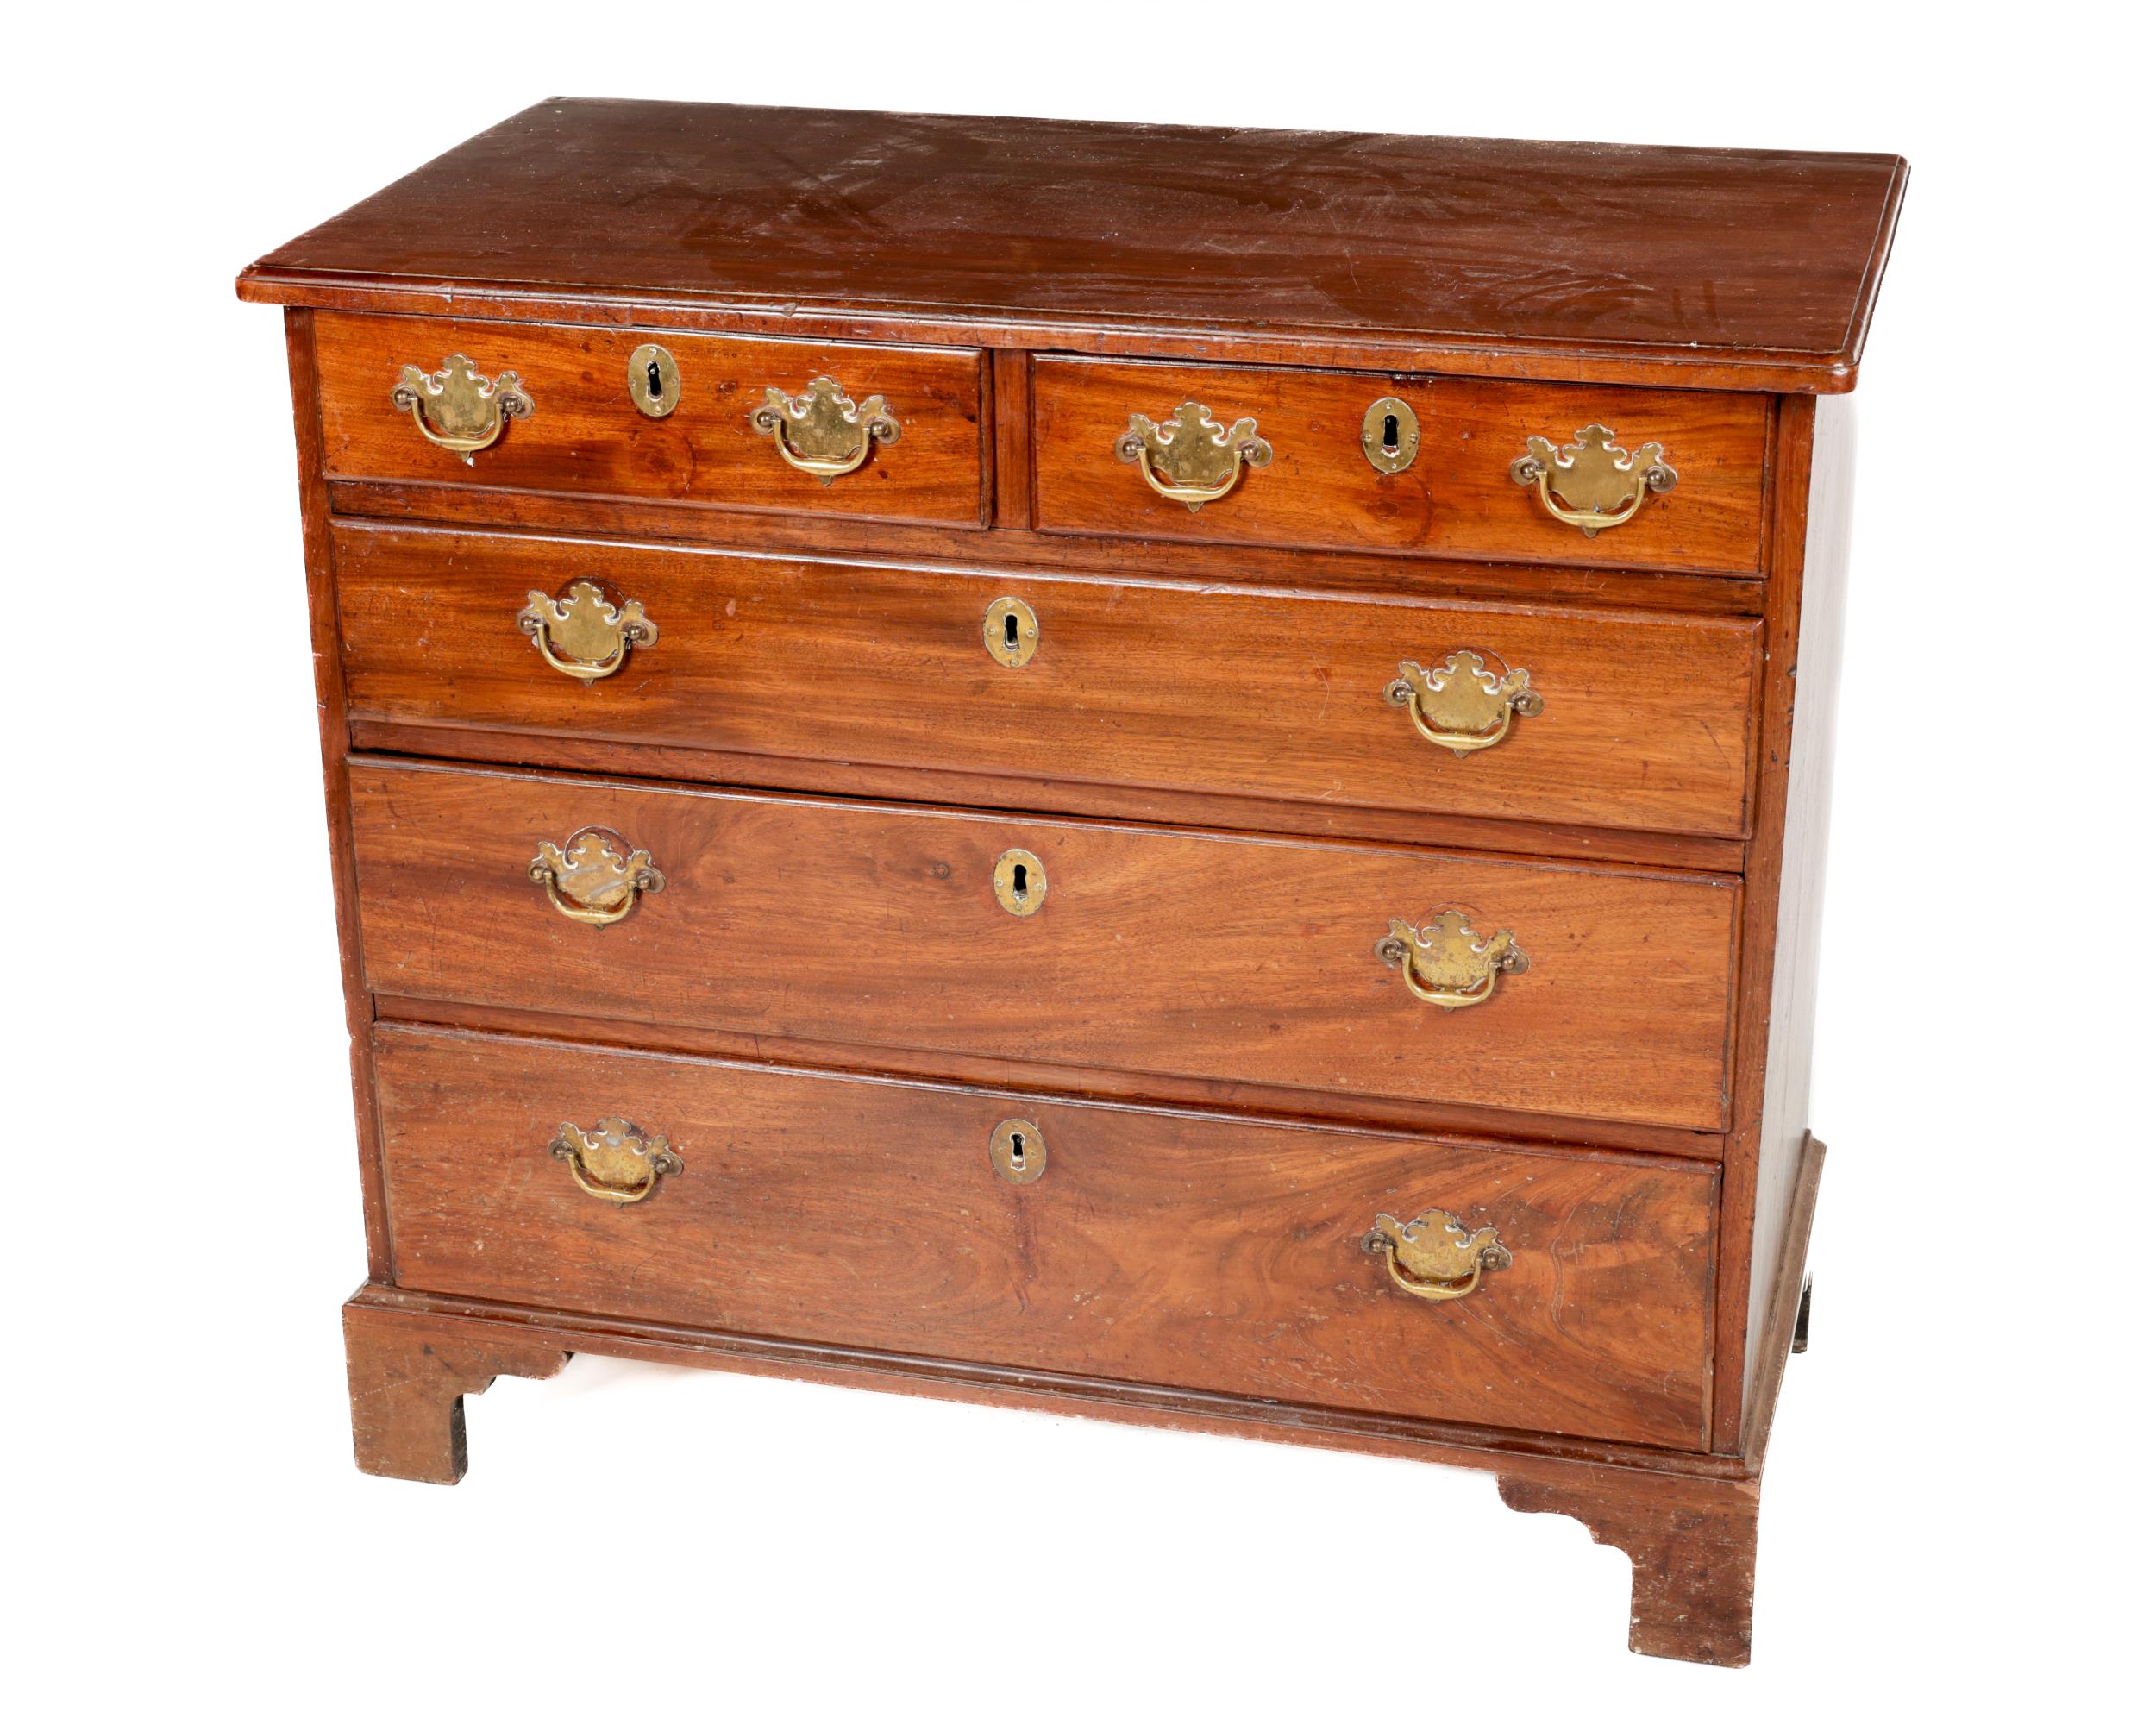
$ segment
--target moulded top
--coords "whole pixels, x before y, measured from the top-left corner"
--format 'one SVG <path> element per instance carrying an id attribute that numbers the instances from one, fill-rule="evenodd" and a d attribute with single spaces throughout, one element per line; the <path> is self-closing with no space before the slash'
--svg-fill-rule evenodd
<path id="1" fill-rule="evenodd" d="M 1601 381 L 1821 392 L 1852 388 L 1907 175 L 1901 157 L 1115 124 L 633 101 L 550 99 L 505 121 L 259 260 L 239 278 L 242 298 L 310 306 L 719 329 Z"/>

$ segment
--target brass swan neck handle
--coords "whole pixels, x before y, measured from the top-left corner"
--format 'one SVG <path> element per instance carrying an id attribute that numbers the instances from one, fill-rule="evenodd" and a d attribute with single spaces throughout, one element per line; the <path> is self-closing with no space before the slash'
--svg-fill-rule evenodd
<path id="1" fill-rule="evenodd" d="M 1391 919 L 1388 934 L 1376 944 L 1376 953 L 1383 963 L 1398 967 L 1407 988 L 1415 999 L 1448 1011 L 1477 1006 L 1490 1000 L 1501 975 L 1526 972 L 1529 961 L 1509 929 L 1500 929 L 1485 940 L 1477 936 L 1464 911 L 1447 908 L 1422 927 L 1401 919 Z"/>
<path id="2" fill-rule="evenodd" d="M 1261 469 L 1273 460 L 1273 447 L 1257 434 L 1256 419 L 1245 417 L 1224 426 L 1204 404 L 1186 400 L 1164 423 L 1133 413 L 1127 430 L 1116 440 L 1112 451 L 1119 461 L 1137 465 L 1147 485 L 1160 497 L 1186 505 L 1193 512 L 1226 496 L 1234 487 L 1244 467 Z"/>
<path id="3" fill-rule="evenodd" d="M 1405 707 L 1413 728 L 1424 739 L 1462 756 L 1495 746 L 1508 736 L 1515 715 L 1532 718 L 1544 711 L 1543 696 L 1529 688 L 1530 674 L 1525 668 L 1509 668 L 1495 657 L 1467 649 L 1451 652 L 1439 667 L 1427 670 L 1413 660 L 1400 662 L 1398 676 L 1383 690 L 1388 703 Z"/>
<path id="4" fill-rule="evenodd" d="M 879 393 L 857 404 L 828 375 L 811 379 L 804 394 L 792 398 L 778 388 L 766 388 L 764 402 L 749 413 L 753 428 L 769 436 L 786 464 L 828 485 L 862 466 L 875 442 L 895 443 L 902 429 Z"/>
<path id="5" fill-rule="evenodd" d="M 649 1199 L 664 1176 L 683 1174 L 686 1166 L 662 1135 L 645 1133 L 622 1118 L 610 1116 L 603 1119 L 588 1132 L 571 1122 L 561 1122 L 548 1149 L 553 1157 L 567 1163 L 575 1184 L 587 1195 L 623 1207 Z"/>
<path id="6" fill-rule="evenodd" d="M 630 646 L 649 646 L 656 643 L 659 632 L 638 600 L 613 605 L 597 583 L 580 580 L 570 584 L 566 598 L 552 598 L 537 589 L 528 593 L 526 606 L 516 615 L 519 629 L 531 638 L 547 665 L 588 686 L 613 674 L 625 663 Z"/>
<path id="7" fill-rule="evenodd" d="M 1476 1291 L 1486 1271 L 1499 1271 L 1511 1267 L 1512 1253 L 1499 1242 L 1495 1227 L 1482 1226 L 1470 1233 L 1450 1212 L 1432 1208 L 1403 1223 L 1389 1214 L 1380 1214 L 1360 1243 L 1363 1251 L 1383 1258 L 1391 1283 L 1401 1292 L 1423 1301 L 1443 1302 L 1463 1298 Z"/>
<path id="8" fill-rule="evenodd" d="M 439 372 L 429 373 L 407 364 L 390 393 L 393 406 L 408 412 L 423 436 L 430 442 L 457 455 L 467 466 L 473 465 L 473 454 L 495 443 L 510 419 L 531 416 L 535 405 L 516 371 L 505 371 L 489 380 L 469 357 L 461 353 L 448 355 Z"/>
<path id="9" fill-rule="evenodd" d="M 1579 529 L 1587 538 L 1631 520 L 1650 493 L 1665 493 L 1677 484 L 1677 472 L 1665 461 L 1660 442 L 1644 443 L 1630 455 L 1614 443 L 1611 429 L 1592 423 L 1578 431 L 1579 442 L 1560 449 L 1545 437 L 1529 436 L 1526 455 L 1514 461 L 1509 472 L 1515 484 L 1534 488 L 1544 509 L 1555 519 Z"/>
<path id="10" fill-rule="evenodd" d="M 567 918 L 594 927 L 622 922 L 634 910 L 642 894 L 662 891 L 666 881 L 646 850 L 630 848 L 616 834 L 602 828 L 587 827 L 573 835 L 564 845 L 544 841 L 527 869 L 530 879 L 544 888 L 552 907 Z"/>

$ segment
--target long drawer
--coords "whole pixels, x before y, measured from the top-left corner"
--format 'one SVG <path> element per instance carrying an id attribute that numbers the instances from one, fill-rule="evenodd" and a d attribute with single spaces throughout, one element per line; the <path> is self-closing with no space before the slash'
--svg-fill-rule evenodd
<path id="1" fill-rule="evenodd" d="M 350 711 L 359 719 L 505 729 L 619 742 L 1243 795 L 1307 802 L 1733 837 L 1745 832 L 1756 621 L 1229 591 L 1148 583 L 876 566 L 345 524 L 337 530 L 338 591 Z"/>
<path id="2" fill-rule="evenodd" d="M 1034 368 L 1037 505 L 1039 525 L 1051 531 L 1750 574 L 1762 568 L 1769 397 L 1757 395 L 1043 357 Z M 1384 471 L 1365 452 L 1372 409 L 1392 414 L 1408 464 Z M 1212 480 L 1218 496 L 1191 506 L 1146 481 L 1149 473 L 1172 491 L 1177 476 Z M 1520 461 L 1539 458 L 1548 465 L 1546 484 L 1520 483 Z M 1261 445 L 1265 465 L 1234 467 L 1232 453 Z M 1637 488 L 1658 467 L 1667 489 Z"/>
<path id="3" fill-rule="evenodd" d="M 1719 878 L 1486 859 L 1394 846 L 1264 838 L 625 784 L 360 759 L 352 766 L 352 813 L 367 986 L 379 993 L 848 1044 L 1721 1130 L 1736 885 Z"/>
<path id="4" fill-rule="evenodd" d="M 1395 1138 L 398 1027 L 376 1032 L 378 1082 L 397 1282 L 417 1289 L 651 1321 L 1415 1417 L 1696 1449 L 1705 1416 L 1716 1176 L 1708 1165 Z"/>
<path id="5" fill-rule="evenodd" d="M 706 506 L 976 526 L 983 520 L 986 430 L 979 351 L 707 336 L 599 328 L 323 313 L 314 319 L 325 462 L 329 477 L 681 501 Z M 775 392 L 790 405 L 784 424 L 762 425 L 753 417 Z M 646 412 L 655 379 L 669 392 L 664 413 Z M 849 471 L 826 474 L 804 466 L 857 459 Z M 521 398 L 522 409 L 504 416 L 501 405 Z"/>

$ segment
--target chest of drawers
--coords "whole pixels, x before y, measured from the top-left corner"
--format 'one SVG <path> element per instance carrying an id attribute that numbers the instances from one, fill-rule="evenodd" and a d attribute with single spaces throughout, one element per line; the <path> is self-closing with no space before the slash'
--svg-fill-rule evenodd
<path id="1" fill-rule="evenodd" d="M 1515 1507 L 1571 1514 L 1633 1559 L 1636 1649 L 1730 1664 L 1746 1658 L 1759 1471 L 1784 1358 L 1802 1328 L 1803 1264 L 1821 1151 L 1807 1131 L 1807 1078 L 1852 383 L 1905 178 L 1898 160 L 552 101 L 511 119 L 248 268 L 241 294 L 285 308 L 370 1270 L 345 1312 L 357 1458 L 370 1472 L 452 1482 L 464 1469 L 461 1396 L 589 1351 L 1382 1452 L 1492 1470 Z"/>

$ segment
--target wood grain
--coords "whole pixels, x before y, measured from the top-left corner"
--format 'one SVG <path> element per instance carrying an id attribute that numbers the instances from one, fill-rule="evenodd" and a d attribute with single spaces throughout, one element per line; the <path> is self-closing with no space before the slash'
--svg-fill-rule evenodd
<path id="1" fill-rule="evenodd" d="M 567 495 L 660 499 L 708 510 L 792 511 L 978 527 L 987 517 L 983 357 L 978 352 L 711 338 L 657 331 L 681 368 L 681 402 L 668 417 L 649 418 L 632 405 L 626 376 L 629 353 L 655 335 L 545 324 L 329 315 L 317 321 L 326 471 L 335 480 L 405 480 L 477 488 L 514 487 Z M 749 418 L 769 386 L 796 395 L 818 375 L 832 374 L 856 401 L 880 392 L 902 428 L 898 442 L 876 444 L 862 467 L 826 485 L 789 467 Z M 514 369 L 535 406 L 467 464 L 430 443 L 389 395 L 406 364 L 431 373 L 454 352 L 466 353 L 488 378 Z"/>
<path id="2" fill-rule="evenodd" d="M 1635 1648 L 1725 1664 L 1746 1655 L 1760 1467 L 1802 1276 L 1821 1154 L 1804 1130 L 1841 553 L 1839 420 L 1810 398 L 1852 386 L 1907 178 L 1900 160 L 555 101 L 518 116 L 262 260 L 240 285 L 288 317 L 320 719 L 366 1189 L 371 1283 L 346 1308 L 356 1450 L 370 1471 L 448 1480 L 463 1470 L 461 1396 L 586 1349 L 1490 1467 L 1509 1503 L 1574 1515 L 1633 1559 Z M 1568 442 L 1590 420 L 1663 447 L 1678 486 L 1593 542 L 1548 518 L 1507 471 L 1531 434 Z M 1381 699 L 1398 665 L 1468 647 L 1529 669 L 1546 705 L 1495 750 L 1443 756 Z M 1111 448 L 1134 411 L 1163 418 L 1184 398 L 1257 419 L 1276 460 L 1197 514 L 1156 499 Z M 830 488 L 788 469 L 747 418 L 763 390 L 826 373 L 887 401 L 906 433 Z M 1356 1245 L 1375 1214 L 1440 1207 L 1498 1227 L 1515 1261 L 1457 1304 L 1409 1302 Z M 584 576 L 643 601 L 661 628 L 618 678 L 586 688 L 547 670 L 513 621 L 526 596 Z M 427 443 L 387 396 L 399 370 L 460 352 L 522 375 L 538 407 L 468 467 Z M 1455 904 L 1534 961 L 1467 1012 L 1417 1004 L 1372 950 L 1388 923 Z M 652 850 L 668 882 L 617 928 L 572 925 L 525 875 L 537 846 L 595 824 Z M 670 1134 L 687 1168 L 630 1209 L 582 1195 L 546 1150 L 558 1124 L 617 1112 Z M 1380 393 L 1407 397 L 1422 423 L 1415 465 L 1380 477 L 1359 452 L 1362 411 Z M 628 400 L 627 352 L 656 335 L 681 361 L 681 407 L 649 420 Z M 988 1168 L 987 1126 L 1017 1114 L 1047 1132 L 1048 1176 L 1015 1188 Z M 1014 672 L 982 650 L 981 611 L 1007 593 L 1039 614 L 1041 652 Z M 1046 906 L 1013 919 L 989 890 L 993 858 L 1017 845 L 1044 861 Z"/>
<path id="3" fill-rule="evenodd" d="M 1506 1504 L 1522 1512 L 1562 1514 L 1583 1521 L 1596 1542 L 1622 1549 L 1633 1561 L 1633 1579 L 1628 1646 L 1634 1653 L 1726 1666 L 1743 1666 L 1750 1662 L 1759 1497 L 1757 1479 L 1722 1480 L 1643 1476 L 1639 1471 L 1581 1469 L 1564 1475 L 1499 1473 L 1498 1486 Z"/>
<path id="4" fill-rule="evenodd" d="M 602 1046 L 1006 1089 L 1050 1091 L 1078 1100 L 1193 1108 L 1268 1122 L 1342 1126 L 1397 1133 L 1496 1138 L 1531 1145 L 1576 1145 L 1717 1162 L 1722 1156 L 1722 1134 L 1462 1103 L 1411 1101 L 1238 1082 L 1069 1067 L 958 1052 L 874 1047 L 746 1031 L 610 1019 L 580 1013 L 384 994 L 374 998 L 378 1020 L 536 1036 Z"/>
<path id="5" fill-rule="evenodd" d="M 1747 842 L 1737 969 L 1731 1016 L 1732 1084 L 1720 1244 L 1723 1272 L 1718 1283 L 1714 1439 L 1717 1448 L 1733 1452 L 1743 1438 L 1752 1307 L 1761 1145 L 1785 841 L 1790 831 L 1793 727 L 1799 644 L 1805 600 L 1804 525 L 1811 483 L 1815 401 L 1790 396 L 1777 403 L 1769 500 L 1769 558 L 1765 572 L 1762 674 L 1758 679 L 1753 837 Z"/>
<path id="6" fill-rule="evenodd" d="M 1642 1477 L 1740 1481 L 1758 1479 L 1784 1377 L 1779 1369 L 1763 1371 L 1739 1453 L 1664 1448 L 1293 1404 L 1110 1380 L 1086 1372 L 1042 1372 L 830 1344 L 739 1335 L 636 1319 L 602 1318 L 544 1306 L 444 1295 L 371 1283 L 357 1291 L 345 1309 L 421 1317 L 468 1341 L 535 1343 L 561 1351 L 923 1396 L 973 1405 L 1071 1414 L 1150 1427 L 1223 1434 L 1482 1469 L 1499 1469 L 1514 1477 L 1578 1482 L 1583 1466 Z M 1805 1232 L 1812 1215 L 1822 1155 L 1814 1140 L 1805 1151 L 1794 1212 L 1796 1233 L 1771 1302 L 1777 1333 L 1786 1338 L 1797 1310 Z"/>
<path id="7" fill-rule="evenodd" d="M 295 309 L 285 312 L 285 338 L 291 395 L 317 727 L 362 1202 L 369 1275 L 386 1276 L 390 1252 L 372 1070 L 373 1000 L 363 981 L 349 807 L 348 683 L 338 640 L 336 568 L 332 518 L 323 481 L 313 313 Z"/>
<path id="8" fill-rule="evenodd" d="M 1261 368 L 1146 364 L 1044 356 L 1034 364 L 1037 519 L 1044 531 L 1514 559 L 1612 567 L 1752 574 L 1759 568 L 1768 401 L 1757 396 L 1547 386 Z M 1650 498 L 1630 521 L 1589 537 L 1552 518 L 1508 472 L 1535 435 L 1564 446 L 1591 423 L 1608 425 L 1623 448 L 1658 441 L 1681 477 L 1671 492 Z M 1136 413 L 1165 423 L 1187 399 L 1207 405 L 1222 425 L 1250 415 L 1275 452 L 1269 466 L 1245 471 L 1227 497 L 1194 511 L 1153 492 L 1135 464 L 1119 461 L 1113 448 Z M 1379 474 L 1360 448 L 1361 422 L 1371 402 L 1389 394 L 1406 400 L 1421 420 L 1420 455 L 1404 472 Z"/>
<path id="9" fill-rule="evenodd" d="M 260 260 L 240 280 L 247 298 L 423 311 L 444 296 L 484 314 L 652 323 L 1106 352 L 1134 349 L 1362 367 L 1832 392 L 1852 387 L 1908 170 L 1897 157 L 1173 127 L 553 98 L 503 122 Z"/>
<path id="10" fill-rule="evenodd" d="M 485 1391 L 499 1374 L 544 1378 L 559 1371 L 567 1360 L 567 1352 L 511 1335 L 479 1335 L 423 1315 L 348 1304 L 343 1317 L 355 1461 L 363 1472 L 426 1483 L 454 1484 L 468 1465 L 463 1397 Z"/>
<path id="11" fill-rule="evenodd" d="M 351 769 L 366 974 L 377 992 L 904 1047 L 1431 1101 L 1460 1101 L 1717 1131 L 1725 1112 L 1725 1046 L 1736 893 L 1711 878 L 1514 863 L 1376 846 L 1268 839 L 632 786 L 360 760 Z M 1419 919 L 1449 904 L 1470 909 L 1479 929 L 1512 928 L 1533 968 L 1503 979 L 1489 1003 L 1450 1013 L 1414 1000 L 1374 949 L 1395 916 Z M 650 851 L 667 883 L 616 926 L 592 929 L 559 916 L 525 874 L 542 839 L 559 843 L 592 825 Z M 991 888 L 994 859 L 1013 847 L 1036 852 L 1048 875 L 1044 904 L 1024 919 L 1002 910 Z"/>
<path id="12" fill-rule="evenodd" d="M 1698 1448 L 1702 1439 L 1714 1174 L 1701 1165 L 1539 1154 L 1128 1109 L 385 1027 L 379 1045 L 400 1283 L 423 1289 L 769 1335 L 1395 1414 Z M 1435 1306 L 1400 1295 L 1359 1241 L 1380 1211 L 1411 1215 L 1434 1205 L 1498 1233 L 1514 1260 L 1465 1300 Z M 641 1204 L 614 1206 L 583 1195 L 547 1149 L 559 1123 L 607 1113 L 662 1132 L 686 1166 Z M 1037 1123 L 1049 1149 L 1045 1174 L 1025 1187 L 1000 1180 L 989 1166 L 991 1130 L 1012 1116 Z"/>
<path id="13" fill-rule="evenodd" d="M 1095 574 L 1190 580 L 1229 589 L 1251 586 L 1404 598 L 1486 599 L 1502 604 L 1563 605 L 1754 618 L 1762 613 L 1763 581 L 1734 576 L 1473 560 L 1044 533 L 1006 528 L 939 527 L 776 512 L 733 512 L 655 499 L 573 498 L 538 492 L 412 482 L 335 480 L 329 486 L 332 506 L 339 516 L 489 530 L 501 529 L 599 537 L 638 543 L 675 543 L 781 555 L 1037 570 L 1053 574 Z"/>
<path id="14" fill-rule="evenodd" d="M 992 411 L 994 436 L 993 460 L 994 494 L 993 524 L 999 529 L 1022 532 L 1033 527 L 1031 355 L 1022 351 L 999 349 L 991 355 Z"/>
<path id="15" fill-rule="evenodd" d="M 1605 862 L 1733 874 L 1742 870 L 1747 841 L 1550 823 L 1497 820 L 1420 811 L 1367 809 L 1327 802 L 1294 803 L 1184 790 L 1149 790 L 1081 781 L 1040 779 L 1025 783 L 1023 800 L 1029 810 L 1144 823 L 1322 837 L 1351 837 L 1566 862 Z M 1018 800 L 1011 780 L 975 772 L 886 767 L 856 759 L 798 759 L 646 744 L 635 754 L 638 775 L 673 782 L 718 782 L 734 787 L 1007 810 Z M 625 762 L 617 744 L 580 737 L 354 719 L 348 727 L 353 748 L 361 752 L 605 775 L 618 774 Z"/>
<path id="16" fill-rule="evenodd" d="M 1797 1151 L 1788 1214 L 1780 1232 L 1778 1258 L 1764 1272 L 1769 1289 L 1764 1317 L 1753 1338 L 1752 1373 L 1745 1387 L 1744 1422 L 1738 1450 L 1746 1470 L 1756 1476 L 1762 1471 L 1801 1316 L 1809 1312 L 1808 1258 L 1826 1147 L 1808 1133 Z"/>
<path id="17" fill-rule="evenodd" d="M 1747 847 L 1744 917 L 1732 1025 L 1733 1094 L 1721 1245 L 1724 1273 L 1718 1289 L 1716 1445 L 1731 1449 L 1743 1440 L 1747 1387 L 1755 1379 L 1772 1271 L 1788 1223 L 1801 1150 L 1809 1129 L 1808 1087 L 1835 690 L 1839 683 L 1842 597 L 1846 566 L 1847 404 L 1822 417 L 1812 398 L 1789 398 L 1778 409 L 1755 799 L 1756 831 Z"/>
<path id="18" fill-rule="evenodd" d="M 1076 779 L 1131 787 L 1460 816 L 1741 837 L 1745 832 L 1756 623 L 1344 599 L 1314 595 L 693 553 L 467 534 L 400 533 L 346 524 L 338 533 L 342 642 L 353 715 L 365 721 L 534 731 L 611 743 L 617 768 L 638 773 L 644 746 L 973 772 L 1004 781 L 989 800 L 1037 806 L 1041 782 Z M 1463 757 L 1428 743 L 1382 693 L 1405 658 L 1435 666 L 1463 647 L 1529 672 L 1545 706 L 1496 747 Z M 515 621 L 531 590 L 556 594 L 582 579 L 639 602 L 661 634 L 614 676 L 586 685 L 549 668 Z M 1029 603 L 1040 621 L 1039 647 L 1029 665 L 1006 668 L 984 649 L 981 623 L 990 603 L 1006 595 Z M 730 777 L 719 763 L 697 777 Z"/>
<path id="19" fill-rule="evenodd" d="M 1840 684 L 1843 625 L 1849 554 L 1850 493 L 1854 457 L 1853 402 L 1814 404 L 1810 456 L 1802 511 L 1791 510 L 1790 531 L 1802 530 L 1802 602 L 1800 632 L 1774 684 L 1777 731 L 1787 725 L 1789 767 L 1772 945 L 1771 994 L 1764 1013 L 1764 1051 L 1758 1078 L 1757 1186 L 1745 1323 L 1746 1383 L 1755 1385 L 1763 1357 L 1785 1344 L 1774 1336 L 1768 1302 L 1777 1283 L 1774 1270 L 1796 1228 L 1805 1149 L 1809 1139 L 1811 1070 L 1818 988 L 1836 703 Z"/>

